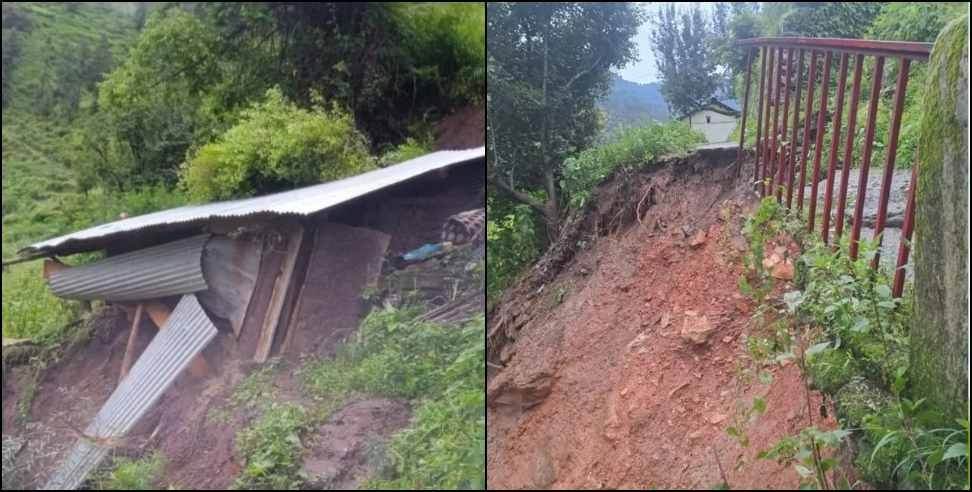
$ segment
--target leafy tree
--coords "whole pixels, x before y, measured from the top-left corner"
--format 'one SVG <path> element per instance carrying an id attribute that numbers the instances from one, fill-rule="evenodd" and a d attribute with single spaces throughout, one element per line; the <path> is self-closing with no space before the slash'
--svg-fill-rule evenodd
<path id="1" fill-rule="evenodd" d="M 605 94 L 610 85 L 610 69 L 622 67 L 635 58 L 635 47 L 631 40 L 643 18 L 638 7 L 628 4 L 598 4 L 576 3 L 550 4 L 520 4 L 503 2 L 488 4 L 487 27 L 488 76 L 490 81 L 487 98 L 490 176 L 492 182 L 511 196 L 541 213 L 548 225 L 549 231 L 556 231 L 560 216 L 560 182 L 562 163 L 566 157 L 591 145 L 599 130 L 600 120 L 594 101 Z M 546 196 L 543 201 L 525 190 L 544 189 Z"/>
<path id="2" fill-rule="evenodd" d="M 882 3 L 876 2 L 791 2 L 789 11 L 781 18 L 781 35 L 793 36 L 852 38 L 862 38 L 882 8 Z"/>
<path id="3" fill-rule="evenodd" d="M 97 145 L 92 151 L 100 154 L 103 149 L 115 148 L 117 157 L 132 159 L 132 164 L 119 166 L 128 176 L 118 176 L 117 185 L 125 187 L 161 182 L 172 184 L 176 182 L 178 169 L 192 143 L 198 138 L 207 141 L 214 136 L 220 117 L 227 118 L 232 115 L 214 111 L 207 92 L 220 78 L 222 68 L 216 56 L 214 33 L 195 17 L 178 9 L 169 9 L 153 14 L 125 62 L 107 76 L 99 88 L 98 103 L 101 113 L 99 120 L 104 125 L 95 135 L 90 127 L 78 130 L 91 134 L 78 140 Z M 100 165 L 91 163 L 96 170 Z"/>
<path id="4" fill-rule="evenodd" d="M 148 11 L 148 2 L 136 2 L 135 10 L 133 16 L 133 20 L 136 30 L 142 30 L 145 24 L 146 19 Z"/>
<path id="5" fill-rule="evenodd" d="M 23 46 L 24 33 L 30 30 L 31 25 L 28 19 L 20 13 L 14 4 L 5 2 L 2 6 L 2 99 L 4 108 L 9 100 L 9 92 L 12 72 L 17 60 L 20 56 Z"/>
<path id="6" fill-rule="evenodd" d="M 655 53 L 657 67 L 661 76 L 661 91 L 667 101 L 671 113 L 682 114 L 704 103 L 714 96 L 720 85 L 719 77 L 716 73 L 715 59 L 711 53 L 708 40 L 712 35 L 699 6 L 683 12 L 679 15 L 674 4 L 669 4 L 661 9 L 651 32 L 652 48 Z"/>

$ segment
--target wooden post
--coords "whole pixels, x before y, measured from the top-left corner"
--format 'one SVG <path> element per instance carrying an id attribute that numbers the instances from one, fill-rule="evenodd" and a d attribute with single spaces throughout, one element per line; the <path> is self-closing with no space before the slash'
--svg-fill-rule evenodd
<path id="1" fill-rule="evenodd" d="M 138 336 L 143 309 L 143 304 L 139 303 L 137 306 L 134 316 L 122 363 L 119 379 L 119 383 L 123 380 L 130 370 L 135 357 L 134 350 L 135 342 Z M 45 260 L 45 271 L 47 264 Z"/>

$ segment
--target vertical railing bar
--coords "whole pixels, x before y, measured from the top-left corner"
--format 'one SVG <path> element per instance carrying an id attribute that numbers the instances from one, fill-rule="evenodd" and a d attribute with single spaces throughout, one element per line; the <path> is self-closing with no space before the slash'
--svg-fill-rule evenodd
<path id="1" fill-rule="evenodd" d="M 912 236 L 914 223 L 915 192 L 917 185 L 917 173 L 918 163 L 917 154 L 920 149 L 916 150 L 916 158 L 912 165 L 912 170 L 905 213 L 902 228 L 892 290 L 892 295 L 897 298 L 902 296 L 905 277 L 905 265 L 907 264 L 910 251 L 910 241 Z"/>
<path id="2" fill-rule="evenodd" d="M 795 166 L 796 158 L 796 142 L 799 123 L 800 106 L 801 102 L 802 76 L 805 55 L 805 51 L 801 48 L 799 51 L 799 58 L 797 72 L 797 78 L 795 104 L 790 142 L 791 142 L 791 148 L 787 165 L 787 174 L 788 178 L 786 207 L 791 210 L 792 204 Z"/>
<path id="3" fill-rule="evenodd" d="M 775 49 L 772 47 L 768 47 L 769 57 L 769 61 L 768 82 L 766 96 L 767 100 L 766 105 L 764 136 L 763 161 L 763 171 L 761 174 L 761 196 L 766 196 L 767 190 L 767 183 L 766 179 L 768 174 L 770 145 L 768 145 L 771 140 L 770 135 L 771 118 L 772 94 L 774 86 L 774 73 Z"/>
<path id="4" fill-rule="evenodd" d="M 772 196 L 775 191 L 775 180 L 778 163 L 778 144 L 780 107 L 780 101 L 782 89 L 781 77 L 782 61 L 782 48 L 777 48 L 777 53 L 776 74 L 774 78 L 775 91 L 772 101 L 774 105 L 773 118 L 773 132 L 771 137 L 770 162 L 769 187 L 767 195 Z"/>
<path id="5" fill-rule="evenodd" d="M 752 54 L 754 50 L 751 48 L 747 48 L 746 65 L 745 90 L 740 133 L 740 140 L 739 147 L 737 151 L 736 176 L 738 176 L 742 166 L 743 148 L 745 141 L 746 122 L 748 113 L 751 76 Z"/>
<path id="6" fill-rule="evenodd" d="M 886 160 L 875 226 L 874 238 L 880 246 L 885 225 L 890 191 L 892 183 L 902 115 L 909 75 L 910 60 L 902 57 L 899 62 L 899 71 L 897 79 L 892 112 L 892 120 L 886 148 Z M 880 248 L 879 246 L 872 261 L 872 268 L 877 268 L 880 255 Z"/>
<path id="7" fill-rule="evenodd" d="M 811 51 L 811 56 L 808 80 L 807 107 L 804 119 L 804 128 L 801 147 L 800 170 L 800 181 L 798 189 L 798 212 L 802 212 L 803 207 L 806 172 L 806 160 L 809 148 L 809 131 L 810 119 L 813 109 L 813 101 L 816 72 L 816 67 L 817 51 Z"/>
<path id="8" fill-rule="evenodd" d="M 855 66 L 850 106 L 848 110 L 848 123 L 842 167 L 840 190 L 838 197 L 837 218 L 835 229 L 835 241 L 839 240 L 842 234 L 846 212 L 846 199 L 850 173 L 852 168 L 853 152 L 858 107 L 864 55 L 858 54 L 855 58 Z"/>
<path id="9" fill-rule="evenodd" d="M 786 142 L 787 124 L 792 90 L 791 89 L 791 80 L 793 68 L 793 48 L 788 48 L 786 70 L 784 77 L 783 91 L 785 91 L 784 108 L 781 123 L 781 134 L 783 142 L 777 164 L 776 194 L 778 203 L 782 203 L 782 195 L 785 172 L 789 146 Z"/>
<path id="10" fill-rule="evenodd" d="M 833 182 L 836 166 L 836 160 L 841 132 L 841 123 L 849 55 L 845 52 L 841 57 L 839 73 L 837 97 L 834 118 L 827 177 L 827 184 L 825 192 L 824 205 L 824 213 L 822 221 L 822 239 L 825 245 L 828 243 L 833 191 L 834 187 Z"/>
<path id="11" fill-rule="evenodd" d="M 860 233 L 864 202 L 867 186 L 868 172 L 872 153 L 876 119 L 885 58 L 879 55 L 876 60 L 869 102 L 868 118 L 865 134 L 864 147 L 858 186 L 858 192 L 851 233 L 850 250 L 850 258 L 856 261 L 858 253 Z"/>
<path id="12" fill-rule="evenodd" d="M 759 100 L 759 104 L 757 116 L 755 160 L 753 182 L 758 183 L 760 179 L 760 159 L 763 148 L 762 135 L 763 108 L 765 102 L 764 91 L 766 84 L 766 67 L 767 47 L 761 47 L 761 68 L 760 77 Z"/>
<path id="13" fill-rule="evenodd" d="M 811 187 L 811 194 L 808 211 L 808 231 L 812 233 L 814 229 L 816 205 L 817 201 L 817 193 L 819 182 L 819 171 L 822 154 L 823 137 L 826 129 L 825 127 L 826 115 L 829 91 L 829 84 L 830 70 L 832 59 L 832 52 L 827 50 L 824 65 L 824 72 L 820 84 L 820 106 L 818 113 L 815 144 L 814 145 L 813 176 Z"/>

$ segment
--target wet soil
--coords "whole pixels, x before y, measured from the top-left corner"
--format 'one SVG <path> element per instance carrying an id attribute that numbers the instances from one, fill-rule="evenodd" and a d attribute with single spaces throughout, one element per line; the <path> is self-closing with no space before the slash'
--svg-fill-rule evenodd
<path id="1" fill-rule="evenodd" d="M 551 280 L 524 279 L 490 316 L 490 357 L 494 365 L 488 383 L 488 471 L 489 488 L 710 488 L 726 480 L 732 488 L 797 488 L 800 478 L 791 467 L 756 458 L 756 454 L 807 425 L 829 428 L 836 422 L 820 415 L 822 396 L 808 391 L 795 364 L 763 368 L 774 376 L 768 385 L 747 374 L 745 339 L 760 327 L 751 321 L 755 306 L 737 290 L 745 247 L 740 227 L 757 200 L 743 180 L 734 180 L 729 154 L 673 160 L 654 171 L 611 181 L 600 187 L 595 209 L 587 213 L 575 239 L 590 246 L 574 250 L 560 266 L 530 272 Z M 767 412 L 750 422 L 743 415 L 756 397 L 765 399 Z M 706 342 L 697 343 L 681 332 L 694 330 L 699 323 L 705 324 Z M 740 426 L 750 443 L 745 447 L 726 433 L 728 426 Z M 646 203 L 639 208 L 631 211 L 624 203 Z"/>

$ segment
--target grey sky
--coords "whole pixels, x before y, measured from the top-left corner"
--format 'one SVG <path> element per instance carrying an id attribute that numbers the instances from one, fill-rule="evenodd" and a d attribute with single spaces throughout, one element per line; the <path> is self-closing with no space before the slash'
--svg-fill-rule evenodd
<path id="1" fill-rule="evenodd" d="M 634 39 L 641 60 L 631 63 L 619 72 L 622 78 L 633 82 L 645 83 L 658 81 L 659 77 L 651 47 L 649 35 L 652 19 L 657 14 L 659 7 L 666 4 L 663 2 L 638 2 L 650 17 L 639 29 Z M 696 5 L 702 5 L 704 10 L 710 11 L 716 2 L 677 2 L 675 8 L 680 9 L 690 8 Z"/>

